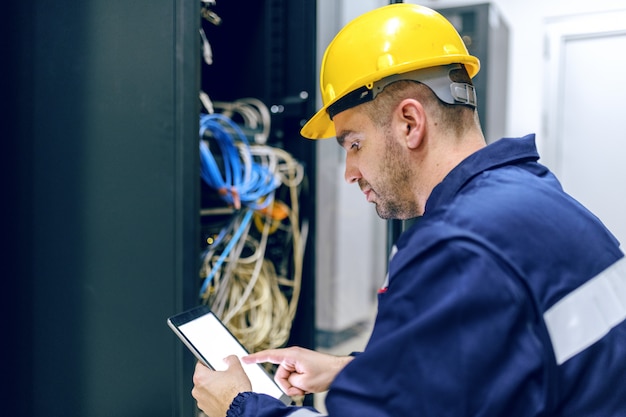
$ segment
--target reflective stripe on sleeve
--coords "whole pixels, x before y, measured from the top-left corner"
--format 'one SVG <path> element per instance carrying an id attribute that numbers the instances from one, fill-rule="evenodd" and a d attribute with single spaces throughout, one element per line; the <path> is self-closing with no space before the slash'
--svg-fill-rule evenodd
<path id="1" fill-rule="evenodd" d="M 290 417 L 325 417 L 325 415 L 319 413 L 305 408 L 296 408 L 298 409 L 294 412 L 289 414 Z"/>
<path id="2" fill-rule="evenodd" d="M 553 347 L 557 362 L 560 365 L 598 341 L 614 327 L 626 319 L 626 257 L 624 257 L 560 300 L 544 313 L 544 317 Z"/>

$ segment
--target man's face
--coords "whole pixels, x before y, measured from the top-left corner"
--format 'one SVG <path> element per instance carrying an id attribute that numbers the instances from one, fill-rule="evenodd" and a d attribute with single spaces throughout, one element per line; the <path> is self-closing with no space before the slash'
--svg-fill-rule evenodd
<path id="1" fill-rule="evenodd" d="M 377 128 L 366 115 L 357 111 L 358 107 L 341 112 L 333 118 L 337 135 L 337 140 L 346 152 L 346 161 L 345 178 L 348 183 L 357 183 L 369 202 L 375 204 L 378 216 L 384 219 L 406 219 L 415 217 L 421 213 L 413 189 L 413 182 L 416 177 L 416 173 L 409 159 L 409 150 L 404 146 L 401 134 L 395 130 L 393 124 L 385 129 Z"/>

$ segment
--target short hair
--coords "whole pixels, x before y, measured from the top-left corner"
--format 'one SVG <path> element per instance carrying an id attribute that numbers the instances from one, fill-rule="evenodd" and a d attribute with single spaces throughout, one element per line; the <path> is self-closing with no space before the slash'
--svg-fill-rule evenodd
<path id="1" fill-rule="evenodd" d="M 408 80 L 399 80 L 387 86 L 375 99 L 370 102 L 362 104 L 364 111 L 377 127 L 385 128 L 390 125 L 392 112 L 401 101 L 407 98 L 412 98 L 421 102 L 427 111 L 443 129 L 451 131 L 457 135 L 461 135 L 469 126 L 478 124 L 477 112 L 473 107 L 460 104 L 448 104 L 441 101 L 429 87 L 416 81 Z"/>

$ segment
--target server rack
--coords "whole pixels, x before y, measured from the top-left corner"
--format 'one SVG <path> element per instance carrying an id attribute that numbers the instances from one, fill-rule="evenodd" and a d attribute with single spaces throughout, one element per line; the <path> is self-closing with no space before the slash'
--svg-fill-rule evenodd
<path id="1" fill-rule="evenodd" d="M 190 394 L 194 360 L 165 324 L 167 316 L 197 304 L 197 294 L 200 191 L 198 161 L 198 93 L 207 78 L 200 70 L 199 2 L 187 0 L 159 2 L 56 1 L 36 0 L 8 5 L 9 25 L 3 27 L 2 52 L 9 68 L 1 86 L 7 93 L 4 172 L 7 178 L 4 247 L 9 247 L 3 276 L 6 280 L 3 308 L 8 359 L 2 364 L 7 387 L 3 392 L 2 414 L 17 416 L 57 415 L 72 416 L 194 416 L 197 410 Z M 242 19 L 253 14 L 256 19 L 234 29 L 226 47 L 241 37 L 242 26 L 249 42 L 236 45 L 237 55 L 261 66 L 242 66 L 237 74 L 230 65 L 221 66 L 219 42 L 215 42 L 215 76 L 222 79 L 214 96 L 223 99 L 255 96 L 277 106 L 271 143 L 285 148 L 304 163 L 310 180 L 314 179 L 315 151 L 298 134 L 302 121 L 314 112 L 315 64 L 315 2 L 268 1 L 223 2 L 222 18 Z M 291 343 L 314 347 L 314 251 L 307 245 L 302 294 Z M 314 190 L 302 204 L 303 216 L 309 217 L 309 240 L 314 234 Z"/>
<path id="2" fill-rule="evenodd" d="M 316 2 L 312 0 L 295 2 L 286 0 L 256 0 L 218 1 L 211 8 L 219 18 L 219 24 L 203 21 L 202 26 L 212 50 L 212 63 L 201 65 L 201 88 L 213 101 L 230 102 L 245 98 L 258 99 L 271 110 L 271 129 L 267 145 L 286 150 L 304 166 L 306 181 L 300 196 L 300 206 L 301 220 L 306 221 L 308 229 L 302 277 L 302 286 L 289 344 L 313 348 L 315 333 L 315 254 L 312 242 L 315 232 L 315 176 L 316 158 L 314 142 L 305 140 L 299 133 L 301 126 L 315 112 L 316 66 Z"/>
<path id="3" fill-rule="evenodd" d="M 118 2 L 87 0 L 79 2 L 35 0 L 8 5 L 9 35 L 2 59 L 8 68 L 10 120 L 6 142 L 11 155 L 6 155 L 11 193 L 3 199 L 13 217 L 4 219 L 11 225 L 7 243 L 11 250 L 4 276 L 4 343 L 10 354 L 3 359 L 4 380 L 0 414 L 10 416 L 195 416 L 195 404 L 190 395 L 193 362 L 186 360 L 186 350 L 167 327 L 166 317 L 193 304 L 195 292 L 191 285 L 197 275 L 197 92 L 199 88 L 198 53 L 198 2 L 189 0 Z"/>

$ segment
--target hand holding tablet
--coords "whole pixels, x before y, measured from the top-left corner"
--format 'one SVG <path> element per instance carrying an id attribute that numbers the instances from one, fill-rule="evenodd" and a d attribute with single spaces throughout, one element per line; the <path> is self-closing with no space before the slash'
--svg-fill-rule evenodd
<path id="1" fill-rule="evenodd" d="M 230 355 L 235 355 L 240 359 L 249 353 L 207 306 L 201 305 L 168 318 L 167 322 L 169 326 L 195 355 L 197 359 L 210 368 L 218 371 L 227 369 L 223 359 Z M 260 364 L 247 364 L 242 362 L 243 367 L 251 383 L 253 391 L 270 395 L 286 404 L 291 404 L 291 398 L 287 396 Z"/>

